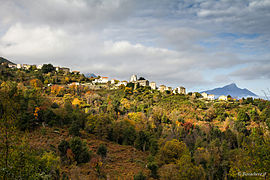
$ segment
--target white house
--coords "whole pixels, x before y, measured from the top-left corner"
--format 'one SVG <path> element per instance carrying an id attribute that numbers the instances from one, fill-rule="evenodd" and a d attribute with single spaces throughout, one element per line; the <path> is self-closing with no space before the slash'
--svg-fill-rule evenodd
<path id="1" fill-rule="evenodd" d="M 227 96 L 223 95 L 221 96 L 219 96 L 218 100 L 228 101 L 227 100 Z"/>
<path id="2" fill-rule="evenodd" d="M 30 66 L 32 65 L 24 64 L 22 65 L 23 69 L 28 70 L 32 67 Z"/>
<path id="3" fill-rule="evenodd" d="M 117 86 L 121 86 L 122 85 L 127 86 L 127 81 L 122 81 L 117 84 L 115 85 Z"/>
<path id="4" fill-rule="evenodd" d="M 13 64 L 8 64 L 8 67 L 11 68 L 17 68 L 17 65 Z"/>
<path id="5" fill-rule="evenodd" d="M 135 82 L 139 79 L 137 79 L 137 75 L 132 75 L 130 79 L 130 82 Z"/>
<path id="6" fill-rule="evenodd" d="M 22 68 L 22 64 L 17 64 L 17 69 L 21 69 Z"/>
<path id="7" fill-rule="evenodd" d="M 43 65 L 39 65 L 38 64 L 37 69 L 42 69 Z"/>
<path id="8" fill-rule="evenodd" d="M 207 97 L 208 100 L 213 100 L 211 101 L 215 100 L 215 95 L 213 94 L 209 94 Z"/>
<path id="9" fill-rule="evenodd" d="M 116 79 L 112 79 L 111 82 L 111 84 L 116 84 L 117 80 L 116 82 Z"/>
<path id="10" fill-rule="evenodd" d="M 55 69 L 57 71 L 59 71 L 61 69 L 60 66 L 56 66 Z"/>
<path id="11" fill-rule="evenodd" d="M 99 79 L 95 79 L 93 82 L 95 83 L 99 83 L 104 84 L 108 82 L 108 80 L 109 82 L 108 77 L 100 77 Z"/>
<path id="12" fill-rule="evenodd" d="M 208 98 L 208 94 L 204 92 L 202 93 L 201 94 L 204 99 L 206 99 Z"/>

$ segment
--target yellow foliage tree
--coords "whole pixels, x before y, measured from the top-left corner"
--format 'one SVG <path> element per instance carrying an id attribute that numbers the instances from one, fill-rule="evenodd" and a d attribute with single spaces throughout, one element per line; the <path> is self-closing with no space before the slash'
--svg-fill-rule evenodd
<path id="1" fill-rule="evenodd" d="M 43 86 L 42 82 L 38 79 L 34 79 L 30 80 L 30 86 L 36 88 L 37 89 L 38 88 L 42 88 Z"/>
<path id="2" fill-rule="evenodd" d="M 72 100 L 72 105 L 75 106 L 80 106 L 82 103 L 82 101 L 77 98 L 74 98 L 73 102 Z"/>

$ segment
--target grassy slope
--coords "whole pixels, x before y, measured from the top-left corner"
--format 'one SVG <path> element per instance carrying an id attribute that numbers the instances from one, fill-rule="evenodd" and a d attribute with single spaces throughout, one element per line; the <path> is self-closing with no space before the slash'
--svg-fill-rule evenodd
<path id="1" fill-rule="evenodd" d="M 96 154 L 97 149 L 100 144 L 106 144 L 108 151 L 107 156 L 104 162 L 102 170 L 110 179 L 133 179 L 133 176 L 141 171 L 145 174 L 149 174 L 149 170 L 147 170 L 145 166 L 146 164 L 148 154 L 137 150 L 131 146 L 120 145 L 109 141 L 98 140 L 95 136 L 89 135 L 83 133 L 82 140 L 86 142 L 90 150 L 94 151 L 94 156 L 98 156 Z M 41 149 L 55 151 L 60 141 L 64 139 L 69 141 L 72 137 L 68 135 L 68 131 L 65 129 L 60 129 L 58 133 L 54 132 L 54 129 L 45 127 L 47 128 L 39 128 L 33 132 L 29 133 L 30 146 L 36 149 Z M 61 165 L 61 171 L 66 173 L 71 179 L 76 179 L 76 176 L 82 179 L 98 179 L 95 172 L 91 165 L 91 161 L 90 163 L 81 164 L 77 166 L 75 164 L 69 165 Z"/>

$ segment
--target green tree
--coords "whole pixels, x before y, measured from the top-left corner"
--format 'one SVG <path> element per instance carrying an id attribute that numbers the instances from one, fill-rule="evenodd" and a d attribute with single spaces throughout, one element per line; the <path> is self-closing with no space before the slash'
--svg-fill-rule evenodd
<path id="1" fill-rule="evenodd" d="M 41 68 L 42 73 L 48 74 L 47 73 L 54 71 L 54 68 L 52 64 L 43 64 L 42 69 Z"/>
<path id="2" fill-rule="evenodd" d="M 75 160 L 76 160 L 78 164 L 83 163 L 85 163 L 89 161 L 91 157 L 91 155 L 85 143 L 83 143 L 79 137 L 75 137 L 71 139 L 70 143 L 70 147 L 75 156 Z"/>
<path id="3" fill-rule="evenodd" d="M 62 140 L 58 146 L 58 150 L 59 150 L 61 156 L 66 156 L 67 150 L 70 146 L 68 142 L 64 140 Z"/>
<path id="4" fill-rule="evenodd" d="M 191 156 L 188 154 L 183 154 L 185 155 L 181 156 L 179 160 L 177 160 L 177 164 L 179 167 L 179 180 L 187 180 L 191 179 L 196 180 L 201 180 L 206 179 L 204 174 L 203 169 L 201 166 L 195 166 L 191 161 Z"/>
<path id="5" fill-rule="evenodd" d="M 75 136 L 80 136 L 80 124 L 77 123 L 79 122 L 73 121 L 73 123 L 72 123 L 70 128 L 69 129 L 69 134 Z"/>
<path id="6" fill-rule="evenodd" d="M 97 154 L 99 155 L 103 158 L 105 158 L 107 155 L 107 149 L 106 145 L 102 144 L 98 147 Z"/>
<path id="7" fill-rule="evenodd" d="M 147 133 L 143 131 L 139 131 L 139 132 L 135 141 L 135 147 L 140 150 L 144 151 L 148 150 L 149 146 L 149 137 Z"/>

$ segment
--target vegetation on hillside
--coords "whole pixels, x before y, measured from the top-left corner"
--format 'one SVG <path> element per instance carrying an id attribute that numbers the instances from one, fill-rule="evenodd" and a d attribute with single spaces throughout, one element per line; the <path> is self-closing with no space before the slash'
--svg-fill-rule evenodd
<path id="1" fill-rule="evenodd" d="M 133 85 L 114 90 L 103 89 L 94 91 L 87 86 L 68 84 L 74 82 L 89 82 L 93 80 L 77 74 L 57 72 L 47 64 L 43 69 L 17 70 L 0 66 L 0 179 L 75 179 L 81 177 L 93 179 L 118 179 L 147 179 L 238 179 L 242 172 L 249 173 L 270 173 L 270 102 L 265 100 L 248 98 L 237 101 L 207 101 L 188 95 L 172 94 L 168 92 L 161 93 L 148 87 L 140 87 L 135 90 Z"/>

